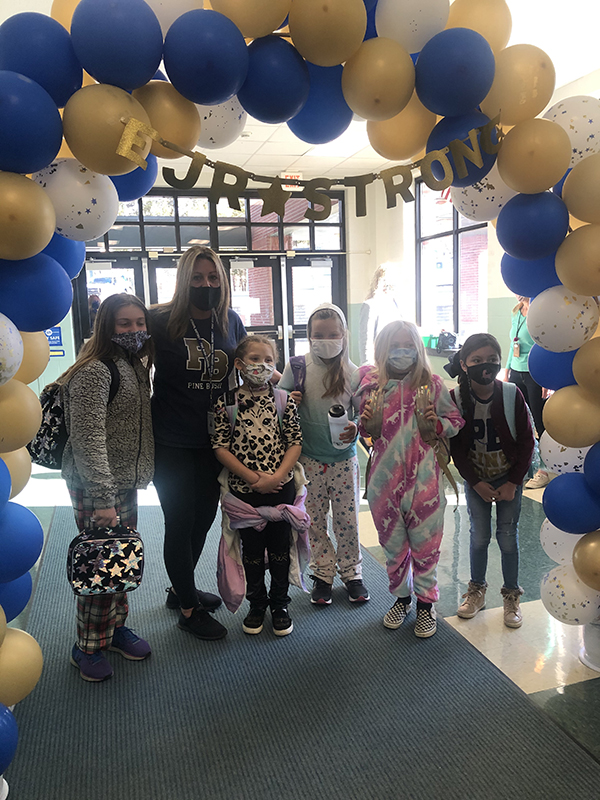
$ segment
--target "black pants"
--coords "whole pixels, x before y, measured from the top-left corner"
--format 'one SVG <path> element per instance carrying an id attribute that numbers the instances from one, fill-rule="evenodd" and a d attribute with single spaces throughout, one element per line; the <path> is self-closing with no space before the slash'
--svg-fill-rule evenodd
<path id="1" fill-rule="evenodd" d="M 194 578 L 194 571 L 204 546 L 207 534 L 215 518 L 220 494 L 218 476 L 222 468 L 210 447 L 193 449 L 166 446 L 157 443 L 155 453 L 155 468 L 154 481 L 165 518 L 164 560 L 168 575 L 182 608 L 194 608 L 198 603 Z"/>
<path id="2" fill-rule="evenodd" d="M 511 368 L 509 371 L 509 381 L 517 385 L 523 394 L 526 402 L 532 414 L 539 439 L 545 429 L 542 417 L 542 412 L 544 401 L 542 398 L 542 388 L 534 381 L 529 372 L 517 371 Z"/>
<path id="3" fill-rule="evenodd" d="M 290 545 L 291 525 L 284 521 L 268 523 L 262 531 L 251 528 L 240 528 L 240 534 L 242 545 L 242 557 L 246 580 L 246 596 L 252 607 L 265 609 L 269 606 L 274 610 L 285 608 L 290 601 L 288 594 L 289 583 Z M 295 493 L 294 481 L 290 480 L 277 494 L 262 494 L 255 492 L 245 494 L 235 493 L 237 497 L 253 507 L 293 504 Z M 265 584 L 265 550 L 267 551 L 271 583 L 268 595 Z"/>

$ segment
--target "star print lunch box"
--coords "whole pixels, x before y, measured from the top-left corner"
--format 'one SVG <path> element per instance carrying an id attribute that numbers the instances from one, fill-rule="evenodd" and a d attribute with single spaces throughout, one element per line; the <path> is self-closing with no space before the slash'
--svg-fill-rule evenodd
<path id="1" fill-rule="evenodd" d="M 88 528 L 83 531 L 70 542 L 67 557 L 67 576 L 75 595 L 89 596 L 133 591 L 141 584 L 144 562 L 143 543 L 139 533 L 133 529 L 119 525 L 113 528 Z"/>

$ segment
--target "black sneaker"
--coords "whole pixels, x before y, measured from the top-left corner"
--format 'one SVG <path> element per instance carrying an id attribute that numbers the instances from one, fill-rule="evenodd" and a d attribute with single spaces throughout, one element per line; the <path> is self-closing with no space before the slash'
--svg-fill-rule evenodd
<path id="1" fill-rule="evenodd" d="M 310 576 L 314 583 L 314 584 L 311 594 L 311 603 L 321 605 L 329 605 L 332 601 L 331 592 L 332 594 L 332 585 L 321 579 L 314 576 Z"/>
<path id="2" fill-rule="evenodd" d="M 243 621 L 243 631 L 248 634 L 259 634 L 263 629 L 263 625 L 266 609 L 263 608 L 251 607 L 249 613 Z"/>
<path id="3" fill-rule="evenodd" d="M 221 606 L 222 602 L 221 598 L 217 595 L 210 593 L 196 590 L 199 605 L 205 610 L 210 612 L 214 611 Z M 180 606 L 179 599 L 171 587 L 165 590 L 167 592 L 166 607 L 171 610 L 179 610 Z"/>
<path id="4" fill-rule="evenodd" d="M 293 629 L 293 623 L 288 613 L 287 608 L 280 609 L 276 609 L 271 611 L 272 617 L 273 631 L 276 636 L 284 636 L 290 634 Z"/>
<path id="5" fill-rule="evenodd" d="M 200 607 L 196 607 L 188 619 L 181 613 L 177 624 L 179 628 L 190 633 L 200 639 L 207 640 L 215 640 L 223 638 L 227 635 L 227 628 L 210 616 L 208 612 Z"/>
<path id="6" fill-rule="evenodd" d="M 357 603 L 367 602 L 370 598 L 368 591 L 366 587 L 361 579 L 355 579 L 346 582 L 345 584 L 348 594 L 350 602 Z"/>

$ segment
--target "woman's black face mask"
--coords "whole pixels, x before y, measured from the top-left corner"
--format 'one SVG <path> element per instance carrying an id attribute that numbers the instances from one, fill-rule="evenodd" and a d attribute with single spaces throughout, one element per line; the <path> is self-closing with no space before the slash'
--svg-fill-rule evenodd
<path id="1" fill-rule="evenodd" d="M 469 379 L 480 385 L 488 385 L 492 383 L 502 367 L 497 363 L 487 362 L 469 366 L 467 366 L 467 372 Z"/>
<path id="2" fill-rule="evenodd" d="M 190 287 L 189 293 L 190 301 L 198 310 L 207 311 L 217 308 L 219 304 L 221 296 L 221 290 L 220 285 L 216 287 Z"/>

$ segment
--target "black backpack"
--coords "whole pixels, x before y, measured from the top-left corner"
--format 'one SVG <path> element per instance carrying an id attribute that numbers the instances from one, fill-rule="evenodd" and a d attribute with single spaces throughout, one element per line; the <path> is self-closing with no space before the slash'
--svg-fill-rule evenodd
<path id="1" fill-rule="evenodd" d="M 61 469 L 63 453 L 68 439 L 68 435 L 65 421 L 62 394 L 62 386 L 56 383 L 52 383 L 44 387 L 39 398 L 42 410 L 42 423 L 37 433 L 33 439 L 27 446 L 32 462 L 50 469 Z M 112 359 L 101 360 L 109 369 L 111 373 L 111 384 L 109 394 L 109 403 L 113 400 L 119 388 L 120 382 L 120 374 L 116 364 Z"/>

